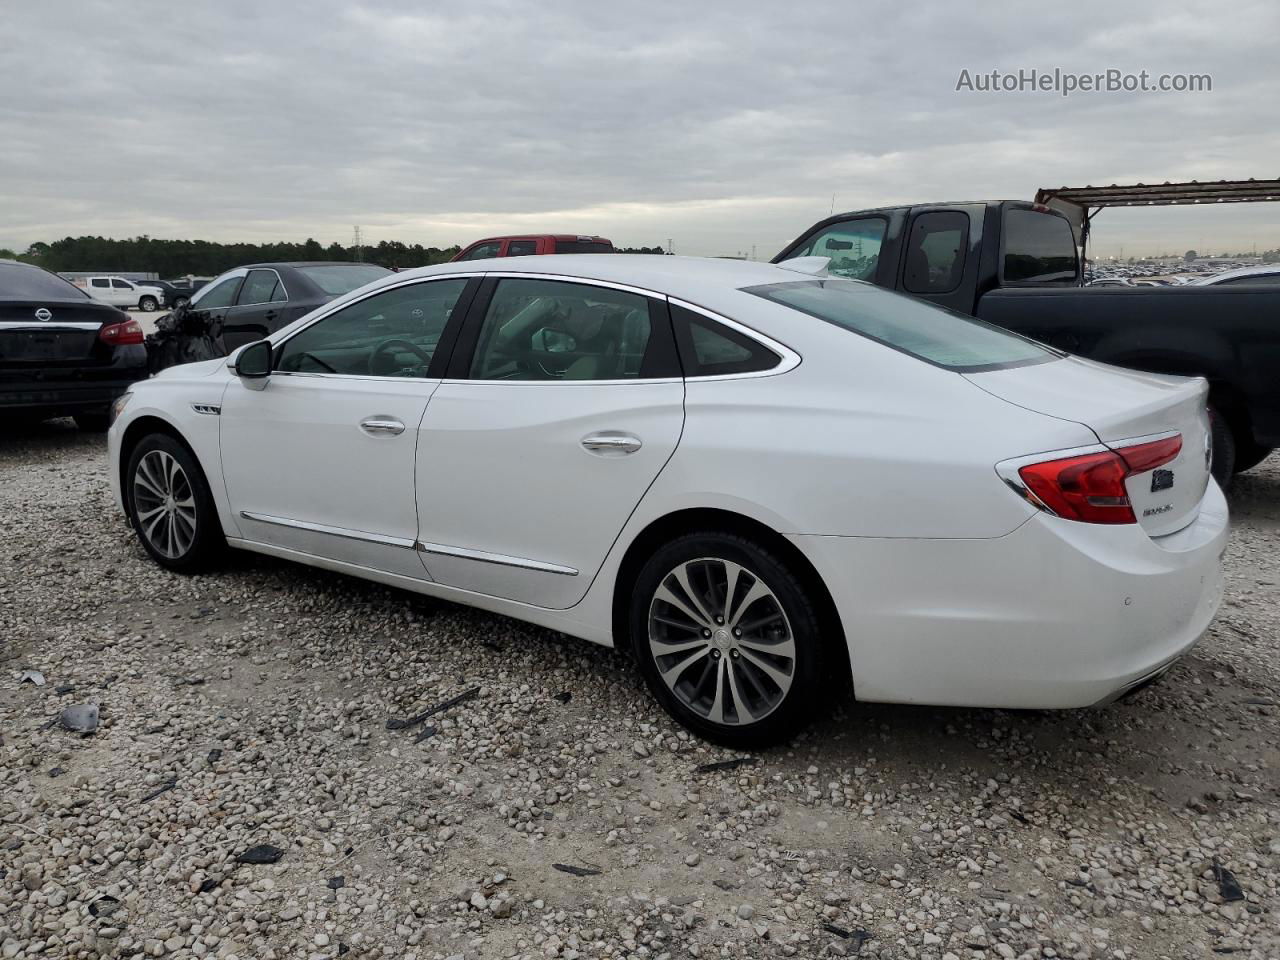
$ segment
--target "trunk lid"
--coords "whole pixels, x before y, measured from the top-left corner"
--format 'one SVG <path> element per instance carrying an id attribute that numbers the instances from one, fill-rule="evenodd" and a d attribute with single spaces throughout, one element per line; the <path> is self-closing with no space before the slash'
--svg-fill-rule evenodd
<path id="1" fill-rule="evenodd" d="M 128 317 L 114 307 L 89 300 L 23 299 L 0 300 L 0 367 L 16 367 L 100 364 L 111 363 L 111 347 L 98 341 L 99 332 L 103 326 L 125 321 Z"/>
<path id="2" fill-rule="evenodd" d="M 981 389 L 1008 402 L 1055 418 L 1077 422 L 1091 429 L 1104 444 L 1122 452 L 1124 445 L 1140 438 L 1151 439 L 1174 431 L 1182 436 L 1182 448 L 1172 462 L 1129 476 L 1125 484 L 1137 520 L 1150 536 L 1161 536 L 1180 530 L 1195 519 L 1209 479 L 1210 454 L 1209 429 L 1206 407 L 1208 388 L 1206 380 L 1133 371 L 1074 357 L 1009 369 L 963 375 Z"/>

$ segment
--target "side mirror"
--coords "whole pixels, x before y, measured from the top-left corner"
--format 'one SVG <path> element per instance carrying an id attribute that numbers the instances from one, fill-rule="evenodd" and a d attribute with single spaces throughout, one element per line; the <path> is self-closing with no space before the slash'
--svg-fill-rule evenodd
<path id="1" fill-rule="evenodd" d="M 270 375 L 272 362 L 272 344 L 266 340 L 261 340 L 250 344 L 241 350 L 236 359 L 234 366 L 234 371 L 239 378 L 247 380 L 263 380 Z"/>

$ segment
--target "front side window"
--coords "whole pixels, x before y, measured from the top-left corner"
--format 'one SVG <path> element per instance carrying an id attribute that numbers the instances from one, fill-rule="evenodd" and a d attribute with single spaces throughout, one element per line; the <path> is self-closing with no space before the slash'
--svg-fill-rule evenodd
<path id="1" fill-rule="evenodd" d="M 228 307 L 234 303 L 242 281 L 243 276 L 231 276 L 216 284 L 201 291 L 201 295 L 193 302 L 193 306 L 198 309 L 214 309 Z"/>
<path id="2" fill-rule="evenodd" d="M 346 375 L 425 378 L 439 340 L 467 284 L 466 277 L 416 283 L 383 291 L 340 309 L 300 331 L 283 344 L 276 368 L 283 371 Z"/>
<path id="3" fill-rule="evenodd" d="M 459 260 L 464 261 L 493 258 L 498 256 L 501 246 L 501 242 L 490 242 L 481 244 L 475 247 L 459 258 Z"/>
<path id="4" fill-rule="evenodd" d="M 1004 218 L 1003 263 L 1003 281 L 1010 283 L 1053 283 L 1074 282 L 1078 277 L 1078 260 L 1073 231 L 1068 220 L 1059 214 L 1013 207 L 1006 210 Z"/>
<path id="5" fill-rule="evenodd" d="M 881 288 L 835 279 L 778 283 L 748 288 L 744 291 L 848 330 L 939 367 L 958 372 L 971 372 L 1027 365 L 1055 359 L 1060 355 L 1041 345 L 955 311 Z"/>
<path id="6" fill-rule="evenodd" d="M 133 289 L 131 284 L 123 280 L 113 278 L 111 281 L 111 286 L 116 289 Z"/>
<path id="7" fill-rule="evenodd" d="M 880 217 L 871 217 L 834 224 L 823 229 L 795 250 L 788 254 L 788 258 L 811 256 L 824 256 L 830 258 L 828 273 L 833 276 L 859 280 L 874 280 L 880 252 L 888 222 Z"/>
<path id="8" fill-rule="evenodd" d="M 648 299 L 636 293 L 583 284 L 537 279 L 506 279 L 499 281 L 484 318 L 470 372 L 472 379 L 495 380 L 612 380 L 641 377 L 652 330 Z"/>
<path id="9" fill-rule="evenodd" d="M 908 239 L 903 287 L 910 292 L 924 294 L 939 294 L 951 292 L 960 285 L 965 262 L 965 249 L 968 243 L 969 216 L 961 211 L 933 211 L 920 214 L 914 218 Z"/>
<path id="10" fill-rule="evenodd" d="M 249 271 L 237 300 L 238 305 L 252 305 L 286 300 L 278 276 L 274 270 L 258 269 Z"/>

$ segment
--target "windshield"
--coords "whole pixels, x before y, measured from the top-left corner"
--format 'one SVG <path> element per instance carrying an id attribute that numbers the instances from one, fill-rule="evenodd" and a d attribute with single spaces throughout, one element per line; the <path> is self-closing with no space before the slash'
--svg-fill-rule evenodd
<path id="1" fill-rule="evenodd" d="M 390 274 L 386 268 L 373 264 L 333 264 L 320 266 L 305 266 L 296 268 L 328 295 L 337 296 L 347 293 Z"/>
<path id="2" fill-rule="evenodd" d="M 64 279 L 35 266 L 23 264 L 0 264 L 0 297 L 11 299 L 88 299 L 88 294 Z"/>
<path id="3" fill-rule="evenodd" d="M 809 281 L 787 282 L 747 288 L 743 291 L 823 320 L 935 365 L 958 372 L 973 372 L 1039 363 L 1061 356 L 1041 345 L 962 314 L 861 282 L 833 278 Z"/>

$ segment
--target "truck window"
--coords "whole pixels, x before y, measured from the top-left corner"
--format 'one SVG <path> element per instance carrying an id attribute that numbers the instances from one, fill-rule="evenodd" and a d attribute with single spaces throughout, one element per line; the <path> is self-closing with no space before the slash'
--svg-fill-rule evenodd
<path id="1" fill-rule="evenodd" d="M 110 288 L 110 280 L 106 278 L 92 278 L 90 281 L 91 286 L 95 288 Z"/>
<path id="2" fill-rule="evenodd" d="M 479 244 L 458 259 L 465 261 L 498 257 L 501 246 L 501 242 L 495 242 Z"/>
<path id="3" fill-rule="evenodd" d="M 554 240 L 555 254 L 597 254 L 614 253 L 612 242 L 605 240 L 590 240 L 581 238 L 577 240 Z"/>
<path id="4" fill-rule="evenodd" d="M 824 228 L 790 254 L 789 258 L 809 256 L 830 257 L 829 274 L 847 279 L 874 280 L 880 252 L 888 221 L 879 217 L 872 217 L 838 223 Z"/>
<path id="5" fill-rule="evenodd" d="M 1007 283 L 1046 283 L 1074 281 L 1078 278 L 1078 263 L 1074 236 L 1068 221 L 1058 214 L 1020 208 L 1008 208 L 1004 217 L 1003 272 L 1002 280 Z"/>
<path id="6" fill-rule="evenodd" d="M 960 285 L 965 263 L 965 253 L 968 243 L 969 217 L 962 211 L 933 211 L 917 215 L 913 220 L 908 241 L 903 286 L 909 292 L 921 294 L 939 294 L 951 292 Z"/>
<path id="7" fill-rule="evenodd" d="M 536 255 L 537 251 L 537 240 L 512 240 L 508 242 L 507 255 L 509 257 Z"/>
<path id="8" fill-rule="evenodd" d="M 111 281 L 111 286 L 116 289 L 132 289 L 132 285 L 125 281 L 120 279 L 113 278 Z"/>

